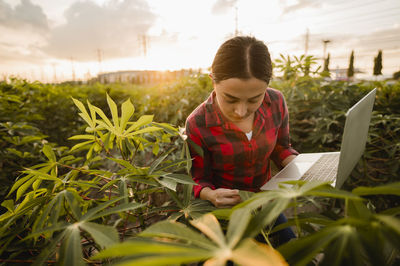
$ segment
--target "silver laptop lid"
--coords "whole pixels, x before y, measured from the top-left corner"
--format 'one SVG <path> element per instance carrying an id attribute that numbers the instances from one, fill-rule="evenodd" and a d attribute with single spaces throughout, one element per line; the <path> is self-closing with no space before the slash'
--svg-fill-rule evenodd
<path id="1" fill-rule="evenodd" d="M 370 123 L 371 115 L 376 93 L 376 87 L 347 111 L 346 116 L 346 120 L 342 139 L 336 184 L 336 188 L 340 188 L 358 162 L 364 152 Z"/>

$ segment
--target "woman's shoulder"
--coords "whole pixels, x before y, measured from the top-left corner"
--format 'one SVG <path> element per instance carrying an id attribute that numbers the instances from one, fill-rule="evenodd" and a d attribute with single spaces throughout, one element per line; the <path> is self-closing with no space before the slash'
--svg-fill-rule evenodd
<path id="1" fill-rule="evenodd" d="M 197 127 L 205 125 L 206 107 L 206 102 L 203 102 L 203 103 L 196 107 L 189 115 L 186 120 L 186 125 L 196 125 Z"/>
<path id="2" fill-rule="evenodd" d="M 279 101 L 279 100 L 284 98 L 284 97 L 281 91 L 278 90 L 273 88 L 268 87 L 267 89 L 267 93 L 271 101 Z"/>

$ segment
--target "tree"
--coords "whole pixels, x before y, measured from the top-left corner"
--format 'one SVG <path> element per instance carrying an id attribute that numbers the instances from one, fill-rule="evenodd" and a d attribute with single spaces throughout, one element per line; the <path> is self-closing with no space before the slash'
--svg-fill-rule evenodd
<path id="1" fill-rule="evenodd" d="M 324 76 L 328 77 L 330 76 L 329 65 L 330 58 L 330 54 L 329 52 L 327 58 L 325 58 L 324 63 L 324 68 L 322 74 Z"/>
<path id="2" fill-rule="evenodd" d="M 350 78 L 354 76 L 354 51 L 352 51 L 350 57 L 349 66 L 347 72 L 347 77 Z"/>
<path id="3" fill-rule="evenodd" d="M 382 75 L 382 50 L 379 50 L 377 57 L 374 58 L 374 64 L 373 75 Z"/>
<path id="4" fill-rule="evenodd" d="M 398 72 L 394 72 L 393 75 L 393 79 L 400 79 L 400 71 L 396 71 Z"/>

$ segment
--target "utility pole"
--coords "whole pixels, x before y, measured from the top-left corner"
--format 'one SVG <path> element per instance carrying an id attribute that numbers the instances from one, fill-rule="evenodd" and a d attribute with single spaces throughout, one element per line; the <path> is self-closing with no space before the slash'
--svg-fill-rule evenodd
<path id="1" fill-rule="evenodd" d="M 309 41 L 309 30 L 307 27 L 306 31 L 305 40 L 305 55 L 306 57 L 308 53 Z"/>
<path id="2" fill-rule="evenodd" d="M 52 63 L 53 71 L 53 82 L 56 83 L 57 83 L 56 67 L 55 63 Z"/>
<path id="3" fill-rule="evenodd" d="M 97 49 L 97 55 L 99 67 L 98 69 L 99 69 L 98 71 L 99 75 L 102 71 L 102 51 L 101 49 Z"/>
<path id="4" fill-rule="evenodd" d="M 139 35 L 138 42 L 139 40 L 139 47 L 140 45 L 143 49 L 143 54 L 146 58 L 147 54 L 148 38 L 146 34 L 142 34 L 144 35 Z"/>
<path id="5" fill-rule="evenodd" d="M 322 40 L 323 44 L 323 58 L 325 61 L 326 57 L 326 52 L 327 44 L 331 42 L 330 40 L 326 39 L 327 40 Z"/>
<path id="6" fill-rule="evenodd" d="M 238 24 L 238 8 L 239 7 L 235 6 L 235 31 L 234 35 L 237 36 L 239 35 Z"/>

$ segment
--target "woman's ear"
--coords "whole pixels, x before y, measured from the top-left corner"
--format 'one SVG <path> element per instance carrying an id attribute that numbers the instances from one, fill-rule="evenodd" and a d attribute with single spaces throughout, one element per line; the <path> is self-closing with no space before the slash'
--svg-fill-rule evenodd
<path id="1" fill-rule="evenodd" d="M 212 73 L 209 73 L 208 75 L 212 81 L 213 86 L 215 89 L 215 83 Z"/>

